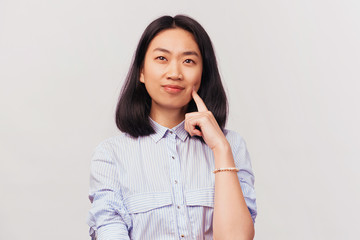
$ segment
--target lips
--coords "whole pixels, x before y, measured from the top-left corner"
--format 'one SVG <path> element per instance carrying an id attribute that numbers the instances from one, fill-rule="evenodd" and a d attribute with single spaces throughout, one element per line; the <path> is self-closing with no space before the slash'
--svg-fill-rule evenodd
<path id="1" fill-rule="evenodd" d="M 171 93 L 178 93 L 185 89 L 184 87 L 176 85 L 164 85 L 162 86 L 166 92 Z"/>

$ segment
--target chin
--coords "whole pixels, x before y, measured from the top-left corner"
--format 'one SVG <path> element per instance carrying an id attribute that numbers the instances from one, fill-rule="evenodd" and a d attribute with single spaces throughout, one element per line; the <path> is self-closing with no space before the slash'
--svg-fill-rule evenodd
<path id="1" fill-rule="evenodd" d="M 157 104 L 160 106 L 167 109 L 172 110 L 180 110 L 187 109 L 188 105 L 188 103 L 168 103 L 166 104 Z"/>
<path id="2" fill-rule="evenodd" d="M 153 103 L 151 104 L 154 104 L 160 107 L 161 108 L 163 108 L 171 110 L 180 110 L 187 109 L 189 103 L 191 99 L 181 99 L 171 98 L 173 99 L 165 98 L 161 98 L 163 99 L 158 99 L 158 101 L 157 101 L 153 99 Z"/>

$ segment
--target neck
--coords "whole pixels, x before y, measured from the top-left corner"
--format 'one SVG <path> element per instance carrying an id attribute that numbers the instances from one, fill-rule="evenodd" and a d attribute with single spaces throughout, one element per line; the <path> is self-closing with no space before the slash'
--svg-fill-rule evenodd
<path id="1" fill-rule="evenodd" d="M 176 126 L 184 120 L 187 106 L 180 110 L 178 109 L 173 110 L 167 109 L 157 109 L 151 108 L 150 115 L 151 119 L 163 126 L 168 128 L 172 128 Z"/>

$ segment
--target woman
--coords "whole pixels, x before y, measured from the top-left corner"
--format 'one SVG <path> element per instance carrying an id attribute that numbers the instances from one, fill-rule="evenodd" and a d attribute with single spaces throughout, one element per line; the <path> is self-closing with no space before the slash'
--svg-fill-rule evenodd
<path id="1" fill-rule="evenodd" d="M 164 16 L 153 21 L 145 30 L 138 45 L 133 62 L 119 100 L 116 112 L 116 123 L 122 133 L 101 143 L 96 149 L 91 166 L 90 191 L 89 197 L 92 204 L 88 220 L 91 237 L 99 239 L 253 239 L 254 233 L 253 223 L 257 214 L 253 184 L 254 180 L 249 157 L 243 139 L 236 133 L 224 129 L 227 116 L 227 100 L 221 81 L 211 41 L 204 29 L 194 19 L 181 15 L 173 17 Z"/>

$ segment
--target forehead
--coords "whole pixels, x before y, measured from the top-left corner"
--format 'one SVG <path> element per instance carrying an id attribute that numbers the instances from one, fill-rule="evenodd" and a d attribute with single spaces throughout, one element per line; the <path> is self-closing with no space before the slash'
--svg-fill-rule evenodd
<path id="1" fill-rule="evenodd" d="M 164 30 L 157 34 L 152 40 L 149 45 L 148 50 L 149 51 L 151 51 L 157 48 L 163 48 L 168 50 L 172 52 L 183 51 L 189 51 L 189 50 L 198 52 L 200 56 L 200 52 L 197 44 L 193 35 L 189 32 L 183 29 L 179 28 L 173 28 L 175 29 L 170 29 Z"/>

